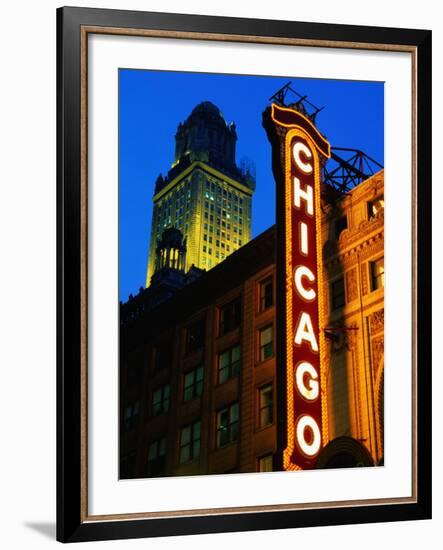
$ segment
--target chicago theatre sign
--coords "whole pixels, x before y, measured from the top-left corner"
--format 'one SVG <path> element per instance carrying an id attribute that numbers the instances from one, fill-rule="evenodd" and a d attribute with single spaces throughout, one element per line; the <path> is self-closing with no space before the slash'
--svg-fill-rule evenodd
<path id="1" fill-rule="evenodd" d="M 324 339 L 322 317 L 324 293 L 322 286 L 321 249 L 321 211 L 320 206 L 321 162 L 330 157 L 330 145 L 306 116 L 293 109 L 273 104 L 264 112 L 263 121 L 273 152 L 273 170 L 277 185 L 277 326 L 277 370 L 284 381 L 278 386 L 279 416 L 279 447 L 282 452 L 282 470 L 315 468 L 316 460 L 322 448 L 327 442 L 327 408 L 324 379 L 325 366 L 323 361 Z"/>

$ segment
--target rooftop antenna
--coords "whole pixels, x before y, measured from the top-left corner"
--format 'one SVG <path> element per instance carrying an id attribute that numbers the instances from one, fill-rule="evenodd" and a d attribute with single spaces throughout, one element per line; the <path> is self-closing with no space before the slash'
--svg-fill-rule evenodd
<path id="1" fill-rule="evenodd" d="M 307 95 L 301 96 L 292 86 L 292 81 L 289 81 L 272 96 L 268 100 L 274 102 L 284 107 L 290 107 L 298 111 L 306 116 L 315 124 L 316 116 L 325 108 L 323 107 L 319 108 L 307 99 Z"/>

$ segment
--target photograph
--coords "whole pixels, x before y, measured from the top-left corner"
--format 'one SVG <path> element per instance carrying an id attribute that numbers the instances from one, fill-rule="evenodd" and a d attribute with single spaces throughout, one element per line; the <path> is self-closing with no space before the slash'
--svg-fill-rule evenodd
<path id="1" fill-rule="evenodd" d="M 443 381 L 443 369 L 433 368 L 443 293 L 432 289 L 432 271 L 438 272 L 439 227 L 442 186 L 432 183 L 432 152 L 441 142 L 431 97 L 443 77 L 434 67 L 443 52 L 443 21 L 434 2 L 397 6 L 382 0 L 364 6 L 347 0 L 269 4 L 252 1 L 83 1 L 73 6 L 27 1 L 6 4 L 2 33 L 5 85 L 0 87 L 4 144 L 3 250 L 4 390 L 5 429 L 3 441 L 15 447 L 3 453 L 4 548 L 45 550 L 57 544 L 84 543 L 86 550 L 111 541 L 114 549 L 182 550 L 289 547 L 373 550 L 374 542 L 410 550 L 441 537 L 443 469 L 432 465 L 443 448 L 438 432 L 443 400 L 434 398 Z"/>
<path id="2" fill-rule="evenodd" d="M 429 366 L 430 304 L 430 30 L 302 22 L 68 7 L 57 10 L 58 225 L 57 532 L 58 541 L 78 541 L 292 528 L 425 519 L 431 516 L 430 370 Z"/>
<path id="3" fill-rule="evenodd" d="M 308 78 L 296 75 L 268 76 L 118 68 L 118 99 L 119 381 L 119 479 L 327 469 L 384 467 L 384 220 L 385 82 Z"/>

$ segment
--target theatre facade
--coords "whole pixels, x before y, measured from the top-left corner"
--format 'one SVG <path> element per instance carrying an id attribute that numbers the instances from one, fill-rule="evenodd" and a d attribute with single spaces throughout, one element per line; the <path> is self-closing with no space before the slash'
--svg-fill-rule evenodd
<path id="1" fill-rule="evenodd" d="M 234 252 L 210 270 L 186 266 L 186 241 L 178 228 L 167 228 L 157 242 L 163 260 L 152 277 L 152 284 L 120 307 L 120 478 L 269 471 L 292 469 L 373 466 L 383 464 L 384 324 L 384 173 L 382 169 L 347 193 L 327 196 L 317 187 L 316 265 L 294 263 L 289 273 L 295 277 L 294 293 L 299 290 L 311 318 L 302 322 L 303 300 L 294 303 L 294 324 L 280 321 L 287 294 L 279 255 L 284 237 L 281 221 Z M 309 355 L 289 360 L 282 347 L 297 344 L 309 343 Z M 300 224 L 299 248 L 308 258 L 309 221 L 305 230 Z M 309 172 L 310 153 L 298 146 L 300 164 Z M 308 195 L 298 203 L 308 209 Z M 306 191 L 307 180 L 300 178 L 302 190 Z"/>

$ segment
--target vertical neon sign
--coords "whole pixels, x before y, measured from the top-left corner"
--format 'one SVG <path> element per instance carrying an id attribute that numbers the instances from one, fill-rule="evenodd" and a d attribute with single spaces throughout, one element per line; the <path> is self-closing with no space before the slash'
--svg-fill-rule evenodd
<path id="1" fill-rule="evenodd" d="M 323 294 L 321 276 L 321 211 L 320 206 L 321 160 L 330 157 L 330 145 L 306 116 L 292 109 L 272 104 L 271 109 L 265 112 L 264 124 L 273 147 L 273 166 L 280 196 L 278 198 L 277 234 L 280 241 L 277 269 L 284 272 L 279 279 L 285 285 L 278 304 L 283 320 L 280 332 L 285 342 L 281 348 L 286 368 L 286 392 L 287 434 L 283 457 L 283 469 L 312 469 L 327 437 L 327 423 L 326 404 L 322 392 L 322 355 L 324 347 L 324 336 L 321 330 L 321 314 L 323 307 Z"/>

